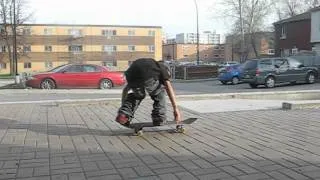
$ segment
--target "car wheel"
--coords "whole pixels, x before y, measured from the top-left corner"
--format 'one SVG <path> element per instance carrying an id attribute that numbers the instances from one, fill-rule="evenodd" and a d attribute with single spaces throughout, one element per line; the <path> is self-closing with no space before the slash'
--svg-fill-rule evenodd
<path id="1" fill-rule="evenodd" d="M 257 88 L 257 84 L 251 84 L 250 82 L 249 86 L 252 88 Z"/>
<path id="2" fill-rule="evenodd" d="M 100 81 L 100 85 L 99 88 L 102 89 L 111 89 L 113 86 L 113 84 L 111 80 L 107 79 L 103 79 Z"/>
<path id="3" fill-rule="evenodd" d="M 223 84 L 226 85 L 227 83 L 227 81 L 219 81 Z"/>
<path id="4" fill-rule="evenodd" d="M 310 74 L 309 72 L 306 78 L 306 82 L 309 84 L 313 84 L 315 81 L 315 77 L 314 73 L 311 72 Z"/>
<path id="5" fill-rule="evenodd" d="M 51 79 L 44 79 L 40 84 L 40 88 L 43 89 L 55 89 L 56 87 L 56 86 L 55 82 Z"/>
<path id="6" fill-rule="evenodd" d="M 265 82 L 265 86 L 268 88 L 274 88 L 275 86 L 275 81 L 274 77 L 270 76 L 266 78 Z"/>
<path id="7" fill-rule="evenodd" d="M 232 80 L 232 84 L 235 85 L 239 83 L 239 78 L 237 77 L 233 77 Z"/>

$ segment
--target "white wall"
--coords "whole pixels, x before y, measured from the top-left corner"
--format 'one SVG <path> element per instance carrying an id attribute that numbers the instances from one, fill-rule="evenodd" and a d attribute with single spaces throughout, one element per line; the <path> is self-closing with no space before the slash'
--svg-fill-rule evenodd
<path id="1" fill-rule="evenodd" d="M 320 43 L 320 10 L 314 12 L 312 12 L 311 21 L 311 43 Z"/>

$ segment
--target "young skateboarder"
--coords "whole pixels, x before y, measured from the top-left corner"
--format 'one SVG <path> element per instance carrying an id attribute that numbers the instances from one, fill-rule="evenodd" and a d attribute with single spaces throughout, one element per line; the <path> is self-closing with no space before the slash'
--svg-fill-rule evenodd
<path id="1" fill-rule="evenodd" d="M 154 126 L 161 126 L 166 120 L 166 104 L 165 91 L 168 95 L 173 108 L 174 118 L 178 125 L 181 120 L 181 115 L 177 105 L 174 91 L 170 81 L 169 82 L 170 76 L 166 66 L 162 62 L 158 62 L 153 59 L 149 58 L 141 58 L 134 61 L 125 73 L 127 84 L 124 88 L 122 94 L 122 104 L 118 111 L 118 114 L 116 118 L 117 122 L 125 126 L 129 126 L 135 112 L 142 101 L 145 97 L 147 92 L 153 101 L 153 109 L 151 115 Z"/>

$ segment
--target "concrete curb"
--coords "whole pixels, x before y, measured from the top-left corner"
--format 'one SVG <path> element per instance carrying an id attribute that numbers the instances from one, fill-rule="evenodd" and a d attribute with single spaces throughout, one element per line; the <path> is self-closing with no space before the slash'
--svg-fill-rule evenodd
<path id="1" fill-rule="evenodd" d="M 237 99 L 245 101 L 249 99 L 262 100 L 278 100 L 283 101 L 281 109 L 286 110 L 290 110 L 312 108 L 320 108 L 320 90 L 306 90 L 302 91 L 294 91 L 272 92 L 260 92 L 238 93 L 233 93 L 211 94 L 206 94 L 184 95 L 176 95 L 178 101 L 186 101 L 209 100 L 224 100 Z M 43 104 L 51 106 L 85 105 L 102 104 L 119 103 L 122 98 L 99 98 L 95 99 L 73 99 L 51 100 L 32 101 L 4 102 L 0 102 L 0 105 L 17 104 Z M 148 96 L 146 99 L 150 99 Z"/>
<path id="2" fill-rule="evenodd" d="M 289 102 L 283 102 L 282 107 L 283 110 L 289 110 L 306 109 L 315 109 L 320 108 L 320 100 L 314 100 L 312 101 L 305 101 Z"/>
<path id="3" fill-rule="evenodd" d="M 186 95 L 177 95 L 177 98 L 196 99 L 194 100 L 201 99 L 205 99 L 209 98 L 216 99 L 250 99 L 271 100 L 320 100 L 320 90 L 302 90 L 300 91 L 283 91 L 263 92 L 253 92 L 233 93 L 228 93 L 210 94 L 206 94 Z"/>

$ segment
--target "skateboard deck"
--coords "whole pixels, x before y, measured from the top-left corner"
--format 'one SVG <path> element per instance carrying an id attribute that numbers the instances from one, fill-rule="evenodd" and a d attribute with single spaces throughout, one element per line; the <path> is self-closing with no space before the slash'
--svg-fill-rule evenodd
<path id="1" fill-rule="evenodd" d="M 154 126 L 152 122 L 139 122 L 137 123 L 131 123 L 128 128 L 133 129 L 134 129 L 135 133 L 139 136 L 141 136 L 143 133 L 143 128 L 148 127 L 161 127 L 159 126 Z M 176 126 L 176 131 L 180 133 L 184 133 L 185 131 L 184 127 L 182 126 L 185 124 L 191 124 L 197 120 L 197 118 L 190 118 L 183 120 L 180 124 Z M 176 121 L 166 121 L 162 126 L 172 125 L 176 124 Z"/>

